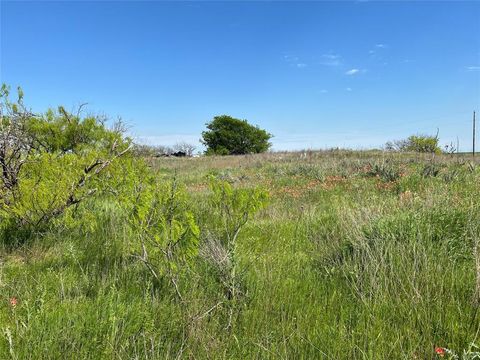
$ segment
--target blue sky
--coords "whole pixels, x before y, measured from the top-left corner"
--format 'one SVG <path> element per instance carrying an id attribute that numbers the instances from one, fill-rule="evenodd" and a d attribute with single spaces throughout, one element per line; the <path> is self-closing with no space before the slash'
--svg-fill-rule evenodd
<path id="1" fill-rule="evenodd" d="M 247 119 L 274 134 L 273 143 L 276 150 L 333 147 L 367 148 L 416 133 L 435 133 L 439 127 L 442 144 L 459 139 L 462 150 L 470 149 L 472 111 L 480 109 L 480 2 L 160 2 L 27 2 L 1 1 L 1 82 L 24 88 L 27 103 L 37 112 L 62 104 L 70 108 L 87 101 L 90 111 L 107 114 L 113 118 L 120 116 L 130 125 L 132 135 L 143 142 L 169 144 L 179 141 L 197 142 L 206 122 L 216 115 L 224 114 Z"/>

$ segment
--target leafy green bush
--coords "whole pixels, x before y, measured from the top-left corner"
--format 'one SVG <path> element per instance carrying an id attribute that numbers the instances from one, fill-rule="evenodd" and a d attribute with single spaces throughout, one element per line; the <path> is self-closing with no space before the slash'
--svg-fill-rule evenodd
<path id="1" fill-rule="evenodd" d="M 438 143 L 439 139 L 435 136 L 421 135 L 413 135 L 408 138 L 408 144 L 405 150 L 408 151 L 418 152 L 431 153 L 441 153 L 441 149 L 439 148 Z"/>
<path id="2" fill-rule="evenodd" d="M 153 177 L 139 179 L 130 196 L 124 204 L 131 215 L 130 220 L 137 241 L 132 244 L 134 256 L 146 265 L 153 276 L 157 281 L 166 276 L 174 286 L 179 298 L 183 300 L 178 282 L 179 274 L 191 261 L 198 254 L 198 245 L 199 229 L 192 214 L 188 209 L 188 200 L 184 187 L 180 186 L 175 179 L 170 183 L 158 184 Z"/>
<path id="3" fill-rule="evenodd" d="M 387 150 L 411 152 L 432 153 L 439 154 L 442 152 L 438 144 L 439 141 L 438 136 L 422 135 L 411 135 L 406 139 L 402 140 L 398 140 L 391 142 L 387 142 L 385 146 Z"/>
<path id="4" fill-rule="evenodd" d="M 203 138 L 202 143 L 207 147 L 206 154 L 211 155 L 233 155 L 265 152 L 269 149 L 271 145 L 269 141 L 272 135 L 261 129 L 256 126 L 252 126 L 245 120 L 236 119 L 226 115 L 216 116 L 211 122 L 207 124 L 207 130 L 202 133 Z"/>
<path id="5" fill-rule="evenodd" d="M 240 288 L 237 246 L 237 239 L 241 230 L 251 218 L 254 214 L 267 205 L 268 199 L 268 193 L 264 190 L 257 188 L 252 189 L 246 188 L 234 188 L 229 182 L 210 177 L 210 188 L 212 192 L 210 200 L 212 212 L 212 216 L 220 220 L 220 235 L 219 233 L 220 244 L 226 256 L 222 261 L 225 264 L 222 270 L 222 282 L 224 286 L 226 298 L 231 301 L 229 316 L 228 327 L 232 326 L 232 318 L 236 303 L 241 293 Z"/>
<path id="6" fill-rule="evenodd" d="M 0 228 L 10 234 L 23 231 L 29 232 L 42 230 L 53 220 L 63 215 L 89 197 L 96 196 L 116 188 L 116 179 L 113 175 L 117 169 L 120 158 L 126 157 L 130 149 L 130 140 L 124 137 L 122 125 L 117 124 L 111 129 L 107 128 L 103 119 L 96 117 L 81 118 L 80 114 L 71 114 L 61 107 L 56 111 L 50 110 L 43 114 L 38 115 L 28 111 L 23 102 L 23 93 L 19 88 L 17 102 L 9 101 L 9 88 L 3 84 L 0 94 Z"/>

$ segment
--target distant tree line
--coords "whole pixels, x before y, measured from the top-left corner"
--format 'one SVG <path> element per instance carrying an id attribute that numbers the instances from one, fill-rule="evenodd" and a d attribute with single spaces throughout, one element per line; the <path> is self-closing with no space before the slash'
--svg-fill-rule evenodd
<path id="1" fill-rule="evenodd" d="M 220 115 L 213 118 L 214 119 L 206 124 L 206 130 L 202 132 L 201 142 L 206 148 L 205 155 L 237 155 L 261 153 L 269 150 L 271 146 L 270 140 L 273 136 L 265 130 L 251 124 L 246 120 L 239 119 L 226 115 Z M 422 134 L 416 134 L 404 139 L 390 141 L 385 144 L 384 149 L 388 151 L 408 152 L 431 153 L 437 154 L 442 153 L 442 149 L 440 148 L 438 134 L 434 136 Z M 140 156 L 152 157 L 171 156 L 193 156 L 196 146 L 185 142 L 180 142 L 172 147 L 160 145 L 155 146 L 136 144 L 133 151 Z M 444 152 L 451 153 L 456 152 L 456 147 L 452 145 L 447 145 Z"/>
<path id="2" fill-rule="evenodd" d="M 148 157 L 178 156 L 182 157 L 183 156 L 189 157 L 193 156 L 196 149 L 195 145 L 184 142 L 179 142 L 173 146 L 155 145 L 135 144 L 133 151 L 137 156 Z"/>

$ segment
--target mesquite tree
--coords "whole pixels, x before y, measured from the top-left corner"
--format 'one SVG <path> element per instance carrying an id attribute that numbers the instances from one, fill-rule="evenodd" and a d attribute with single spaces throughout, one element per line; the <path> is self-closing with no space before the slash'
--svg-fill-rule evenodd
<path id="1" fill-rule="evenodd" d="M 9 100 L 9 88 L 4 84 L 0 91 L 0 227 L 3 231 L 25 229 L 32 231 L 41 230 L 53 220 L 59 217 L 87 198 L 97 195 L 115 188 L 114 183 L 116 179 L 112 176 L 119 159 L 125 157 L 130 148 L 130 140 L 124 136 L 124 129 L 119 123 L 110 129 L 106 127 L 105 120 L 95 116 L 81 117 L 80 108 L 77 114 L 68 113 L 62 106 L 56 111 L 50 110 L 43 114 L 35 114 L 24 105 L 22 91 L 18 88 L 18 98 L 14 103 Z"/>
<path id="2" fill-rule="evenodd" d="M 189 198 L 184 186 L 178 183 L 176 178 L 169 182 L 159 183 L 153 174 L 145 173 L 143 177 L 132 177 L 132 183 L 131 190 L 122 201 L 135 235 L 132 239 L 132 255 L 146 266 L 156 281 L 166 278 L 173 286 L 179 299 L 183 301 L 183 298 L 179 283 L 179 278 L 182 272 L 187 269 L 198 253 L 199 229 L 194 218 L 193 213 L 189 211 Z"/>
<path id="3" fill-rule="evenodd" d="M 267 205 L 269 196 L 266 190 L 259 188 L 244 188 L 236 187 L 226 181 L 219 180 L 210 176 L 210 188 L 212 192 L 210 199 L 211 207 L 212 211 L 211 216 L 215 219 L 219 219 L 219 232 L 220 246 L 225 250 L 225 258 L 221 261 L 226 265 L 221 269 L 222 276 L 222 280 L 225 290 L 225 296 L 230 303 L 228 328 L 232 327 L 233 315 L 240 294 L 238 253 L 238 237 L 241 231 L 247 223 L 256 213 Z"/>

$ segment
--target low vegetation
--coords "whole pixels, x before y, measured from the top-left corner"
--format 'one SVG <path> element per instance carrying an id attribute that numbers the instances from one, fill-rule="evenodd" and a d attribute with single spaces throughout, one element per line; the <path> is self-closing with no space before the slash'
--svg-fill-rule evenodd
<path id="1" fill-rule="evenodd" d="M 0 258 L 0 359 L 107 359 L 223 358 L 234 359 L 279 358 L 370 359 L 422 359 L 447 358 L 472 359 L 479 358 L 480 308 L 480 166 L 466 157 L 415 153 L 368 151 L 333 151 L 183 158 L 140 157 L 118 126 L 111 129 L 100 119 L 71 114 L 62 109 L 41 115 L 31 114 L 20 102 L 10 103 L 4 87 L 1 118 L 3 151 L 0 160 L 8 167 L 2 179 Z M 25 139 L 19 147 L 14 139 Z"/>
<path id="2" fill-rule="evenodd" d="M 387 142 L 385 146 L 386 150 L 393 151 L 411 152 L 430 153 L 439 154 L 443 152 L 439 146 L 439 139 L 437 134 L 436 136 L 424 135 L 411 135 L 406 139 Z M 447 145 L 445 151 L 451 153 L 457 150 L 451 145 Z"/>

